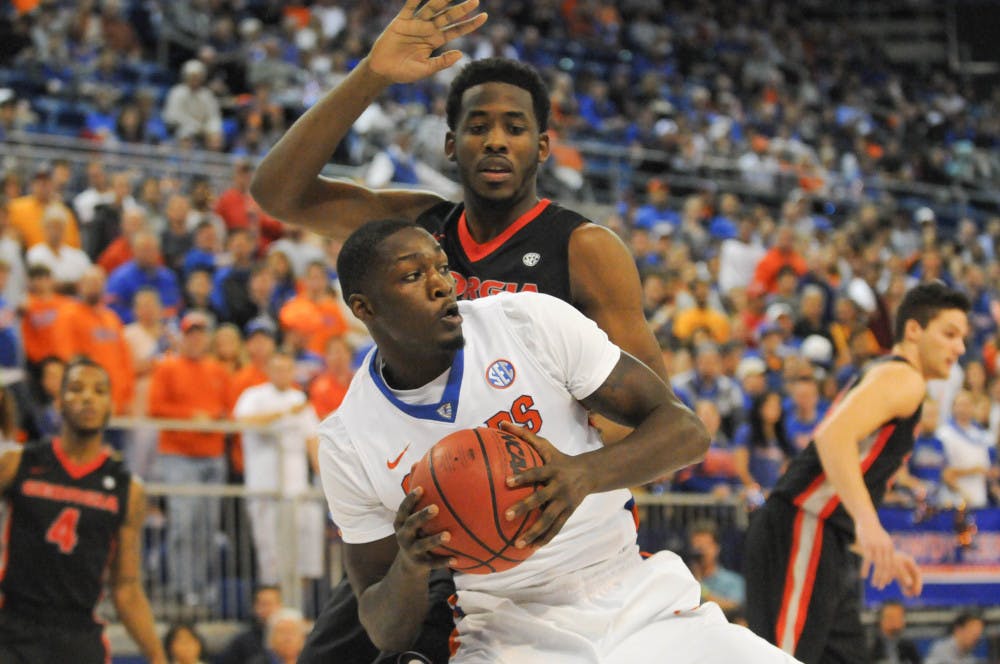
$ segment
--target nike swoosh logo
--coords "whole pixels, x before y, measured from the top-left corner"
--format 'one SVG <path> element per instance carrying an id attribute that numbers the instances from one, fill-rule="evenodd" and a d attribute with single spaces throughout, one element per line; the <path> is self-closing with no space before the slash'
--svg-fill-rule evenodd
<path id="1" fill-rule="evenodd" d="M 410 445 L 407 445 L 404 449 L 396 459 L 392 461 L 387 460 L 386 464 L 388 469 L 392 470 L 396 468 L 399 464 L 401 460 L 408 450 Z"/>

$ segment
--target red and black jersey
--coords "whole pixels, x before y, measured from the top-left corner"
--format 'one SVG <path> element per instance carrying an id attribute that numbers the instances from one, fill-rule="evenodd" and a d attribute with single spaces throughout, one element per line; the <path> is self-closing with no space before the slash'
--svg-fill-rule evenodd
<path id="1" fill-rule="evenodd" d="M 100 598 L 110 560 L 117 545 L 119 531 L 127 514 L 131 477 L 118 456 L 106 450 L 86 465 L 76 465 L 66 456 L 57 438 L 51 443 L 26 446 L 13 482 L 5 493 L 8 509 L 8 521 L 4 530 L 3 558 L 0 562 L 0 586 L 2 611 L 64 627 L 81 628 L 95 624 L 93 611 Z"/>
<path id="2" fill-rule="evenodd" d="M 473 299 L 502 292 L 541 292 L 571 303 L 568 251 L 570 234 L 579 226 L 589 220 L 544 198 L 495 238 L 484 244 L 477 243 L 472 237 L 466 221 L 464 203 L 441 202 L 426 211 L 416 220 L 418 224 L 436 237 L 446 252 L 456 284 L 456 291 L 459 299 Z"/>
<path id="3" fill-rule="evenodd" d="M 792 460 L 785 474 L 778 481 L 771 494 L 783 499 L 849 533 L 854 533 L 853 521 L 844 508 L 830 481 L 823 470 L 814 441 L 810 441 L 807 447 Z M 921 406 L 912 415 L 887 421 L 877 430 L 860 443 L 861 466 L 865 484 L 876 507 L 882 502 L 889 481 L 902 464 L 914 446 L 914 430 L 920 418 Z M 865 372 L 883 362 L 892 361 L 907 362 L 903 357 L 890 356 L 872 363 Z M 861 382 L 860 375 L 840 393 L 838 402 Z"/>

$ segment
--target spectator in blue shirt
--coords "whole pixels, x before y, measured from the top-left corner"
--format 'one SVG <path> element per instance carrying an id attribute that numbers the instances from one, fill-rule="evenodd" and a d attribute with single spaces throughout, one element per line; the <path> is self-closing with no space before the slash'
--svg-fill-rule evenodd
<path id="1" fill-rule="evenodd" d="M 702 602 L 710 601 L 715 602 L 727 615 L 742 608 L 745 601 L 745 580 L 740 574 L 724 567 L 719 563 L 720 546 L 716 523 L 710 520 L 696 521 L 689 529 L 689 543 L 690 565 L 692 573 L 702 586 Z"/>
<path id="2" fill-rule="evenodd" d="M 942 485 L 942 473 L 947 465 L 947 457 L 943 443 L 936 434 L 939 423 L 940 408 L 936 401 L 929 399 L 923 403 L 921 418 L 908 466 L 909 473 L 915 480 L 919 481 L 925 496 L 933 504 L 940 504 L 947 501 L 944 492 L 939 491 Z"/>
<path id="3" fill-rule="evenodd" d="M 665 180 L 654 178 L 647 183 L 648 203 L 642 206 L 636 211 L 634 219 L 634 226 L 660 234 L 669 233 L 676 229 L 680 224 L 680 214 L 669 206 L 670 194 L 670 188 Z"/>
<path id="4" fill-rule="evenodd" d="M 788 386 L 789 396 L 788 412 L 785 418 L 785 427 L 787 437 L 795 449 L 800 451 L 806 447 L 811 439 L 813 432 L 825 413 L 825 406 L 820 397 L 819 385 L 814 375 L 810 374 L 802 374 L 794 377 Z"/>
<path id="5" fill-rule="evenodd" d="M 741 389 L 737 382 L 723 373 L 723 365 L 719 348 L 714 344 L 707 342 L 697 346 L 693 370 L 677 377 L 673 385 L 679 397 L 691 408 L 698 400 L 710 400 L 715 404 L 722 419 L 722 431 L 729 437 L 744 420 L 744 397 Z"/>
<path id="6" fill-rule="evenodd" d="M 736 465 L 739 471 L 746 470 L 765 493 L 771 490 L 784 469 L 785 462 L 797 453 L 787 434 L 785 426 L 785 415 L 782 396 L 778 391 L 769 390 L 754 399 L 749 412 L 748 422 L 742 425 L 737 431 L 733 442 Z"/>
<path id="7" fill-rule="evenodd" d="M 183 275 L 186 279 L 195 269 L 203 269 L 211 272 L 215 272 L 217 257 L 220 250 L 217 228 L 210 220 L 202 220 L 195 228 L 193 235 L 193 246 L 185 255 L 183 261 Z"/>
<path id="8" fill-rule="evenodd" d="M 110 306 L 126 325 L 134 321 L 132 306 L 135 295 L 142 288 L 152 288 L 158 292 L 164 309 L 164 314 L 169 317 L 176 316 L 180 303 L 180 289 L 176 275 L 169 269 L 160 265 L 160 242 L 155 234 L 148 232 L 138 232 L 133 241 L 134 259 L 122 265 L 113 271 L 108 279 L 107 292 Z"/>

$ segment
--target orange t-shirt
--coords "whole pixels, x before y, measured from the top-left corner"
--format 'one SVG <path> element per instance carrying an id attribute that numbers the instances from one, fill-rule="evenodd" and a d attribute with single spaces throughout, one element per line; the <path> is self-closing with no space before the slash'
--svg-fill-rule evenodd
<path id="1" fill-rule="evenodd" d="M 349 384 L 342 383 L 336 377 L 323 373 L 314 379 L 309 388 L 309 400 L 312 404 L 317 415 L 321 420 L 338 408 L 346 395 Z"/>
<path id="2" fill-rule="evenodd" d="M 317 301 L 310 300 L 305 294 L 299 294 L 286 302 L 282 308 L 282 312 L 295 310 L 295 308 L 306 307 L 313 309 L 318 315 L 322 322 L 318 329 L 310 338 L 307 345 L 307 349 L 322 356 L 325 352 L 326 345 L 331 338 L 341 336 L 347 331 L 348 327 L 337 301 L 331 296 L 325 296 Z"/>
<path id="3" fill-rule="evenodd" d="M 76 304 L 73 299 L 65 296 L 56 294 L 44 299 L 30 295 L 25 299 L 21 330 L 24 349 L 28 361 L 36 363 L 48 356 L 59 354 L 56 324 L 58 320 L 71 305 Z"/>
<path id="4" fill-rule="evenodd" d="M 134 258 L 131 246 L 127 239 L 123 236 L 119 236 L 110 243 L 98 257 L 97 264 L 104 269 L 108 275 L 115 269 Z"/>
<path id="5" fill-rule="evenodd" d="M 177 355 L 173 355 L 160 360 L 153 372 L 150 387 L 149 414 L 154 417 L 181 419 L 193 418 L 197 412 L 207 413 L 214 418 L 229 417 L 232 405 L 230 398 L 230 376 L 222 364 L 211 358 L 196 360 Z M 161 430 L 159 441 L 159 453 L 196 457 L 218 457 L 224 453 L 224 433 Z"/>
<path id="6" fill-rule="evenodd" d="M 23 247 L 27 248 L 46 241 L 42 227 L 42 220 L 46 206 L 32 195 L 25 195 L 11 200 L 8 204 L 8 212 L 10 225 L 18 234 Z M 75 216 L 69 208 L 59 201 L 54 203 L 62 206 L 67 213 L 68 221 L 65 231 L 64 243 L 75 248 L 80 248 L 81 244 L 80 236 Z"/>
<path id="7" fill-rule="evenodd" d="M 56 355 L 67 361 L 78 355 L 85 355 L 108 371 L 111 382 L 112 394 L 116 414 L 125 413 L 131 405 L 135 379 L 132 355 L 124 334 L 124 327 L 115 312 L 103 304 L 93 307 L 82 302 L 72 301 L 60 312 L 55 328 L 55 341 Z"/>

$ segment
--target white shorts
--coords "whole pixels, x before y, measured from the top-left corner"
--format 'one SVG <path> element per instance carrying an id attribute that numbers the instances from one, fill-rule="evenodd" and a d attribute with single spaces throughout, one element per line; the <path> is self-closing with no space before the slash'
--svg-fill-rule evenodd
<path id="1" fill-rule="evenodd" d="M 700 586 L 676 553 L 661 552 L 644 561 L 632 552 L 599 569 L 576 572 L 540 589 L 516 592 L 503 597 L 462 589 L 458 598 L 457 650 L 451 664 L 631 664 L 642 661 L 668 661 L 672 664 L 794 664 L 796 660 L 743 627 L 730 624 L 715 603 L 700 604 Z"/>

